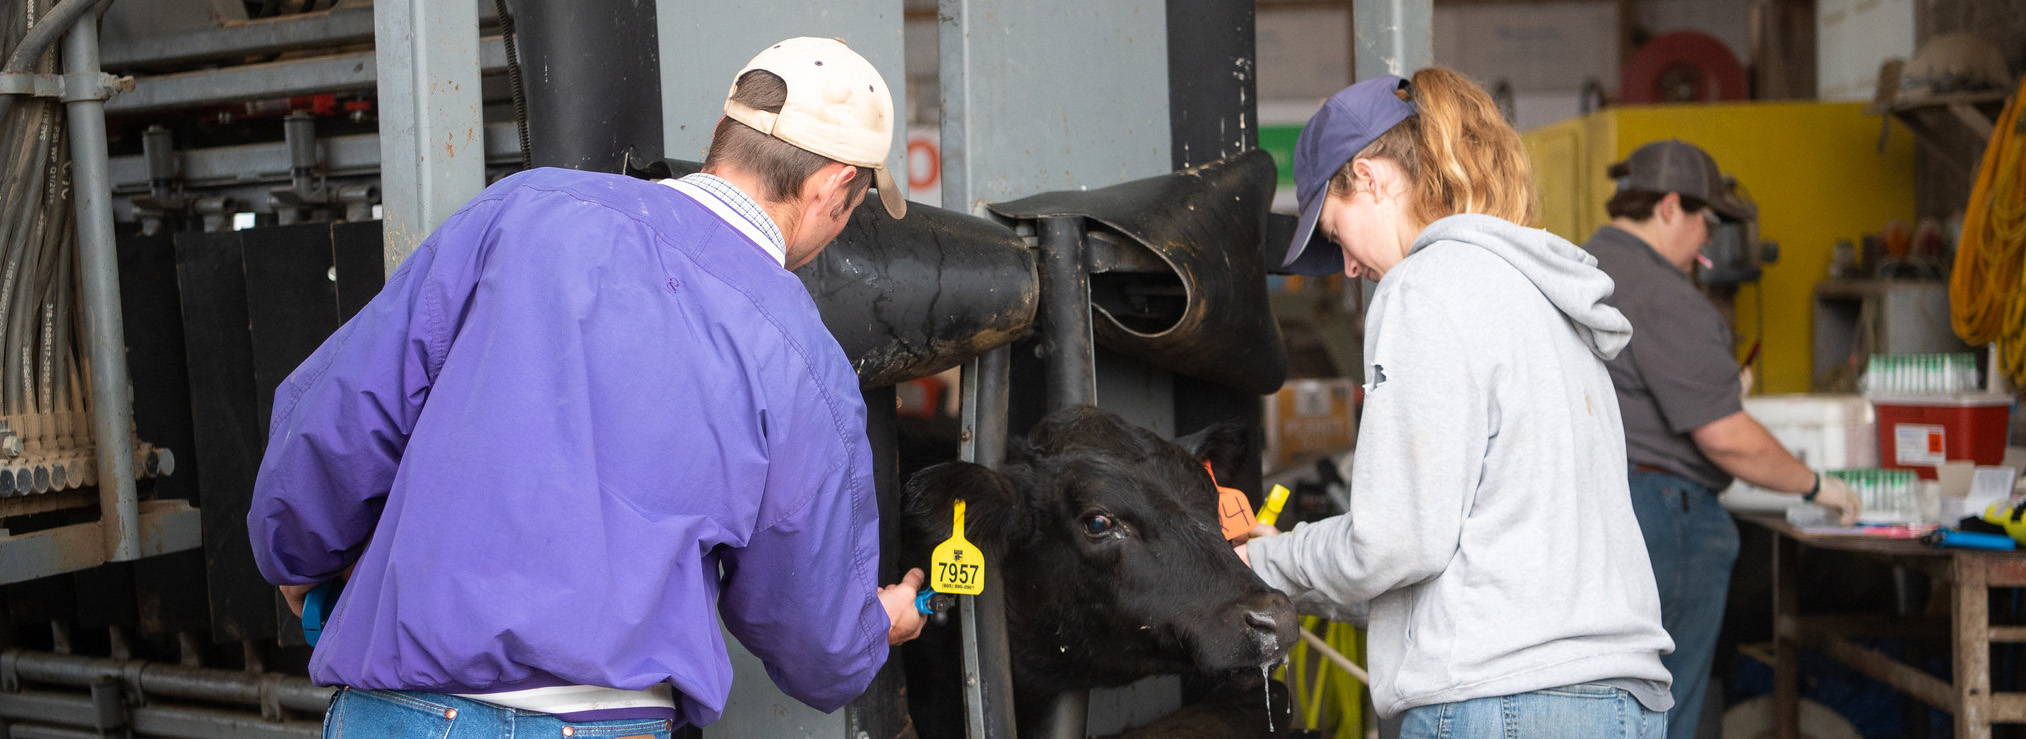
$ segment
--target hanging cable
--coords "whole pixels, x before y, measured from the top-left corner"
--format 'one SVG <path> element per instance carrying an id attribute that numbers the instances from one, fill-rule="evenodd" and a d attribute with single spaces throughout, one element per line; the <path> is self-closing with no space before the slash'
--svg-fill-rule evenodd
<path id="1" fill-rule="evenodd" d="M 522 67 L 519 63 L 517 52 L 517 37 L 514 19 L 507 6 L 507 0 L 495 0 L 499 23 L 501 27 L 507 63 L 511 98 L 520 146 L 521 165 L 523 169 L 532 169 L 532 152 Z"/>

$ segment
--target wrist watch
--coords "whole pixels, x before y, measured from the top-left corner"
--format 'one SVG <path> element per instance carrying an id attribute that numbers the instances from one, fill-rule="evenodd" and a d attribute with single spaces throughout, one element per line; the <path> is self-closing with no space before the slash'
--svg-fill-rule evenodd
<path id="1" fill-rule="evenodd" d="M 1822 477 L 1821 473 L 1817 472 L 1812 486 L 1801 498 L 1807 502 L 1814 502 L 1821 491 L 1821 483 Z"/>

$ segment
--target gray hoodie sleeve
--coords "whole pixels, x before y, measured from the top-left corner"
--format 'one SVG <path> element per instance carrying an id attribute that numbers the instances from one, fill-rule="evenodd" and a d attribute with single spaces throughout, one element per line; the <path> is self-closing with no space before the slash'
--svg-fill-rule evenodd
<path id="1" fill-rule="evenodd" d="M 1444 570 L 1457 550 L 1463 519 L 1472 504 L 1482 473 L 1493 413 L 1487 377 L 1472 369 L 1473 357 L 1441 301 L 1405 283 L 1377 295 L 1368 316 L 1367 390 L 1355 459 L 1350 511 L 1343 515 L 1299 527 L 1283 535 L 1254 540 L 1248 547 L 1252 567 L 1266 583 L 1289 594 L 1303 611 L 1338 618 L 1347 610 L 1360 612 L 1368 601 L 1385 591 L 1425 581 Z"/>

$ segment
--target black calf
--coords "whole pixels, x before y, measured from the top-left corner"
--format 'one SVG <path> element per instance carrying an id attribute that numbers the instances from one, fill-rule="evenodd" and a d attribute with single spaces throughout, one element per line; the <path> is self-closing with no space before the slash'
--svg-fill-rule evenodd
<path id="1" fill-rule="evenodd" d="M 1058 692 L 1126 684 L 1156 674 L 1250 672 L 1279 661 L 1298 636 L 1291 601 L 1259 580 L 1224 542 L 1216 516 L 1217 494 L 1200 460 L 1210 460 L 1220 479 L 1230 477 L 1245 447 L 1242 428 L 1219 426 L 1170 442 L 1096 407 L 1074 407 L 1050 414 L 1022 441 L 1014 442 L 1001 473 L 961 461 L 929 467 L 909 480 L 902 494 L 906 566 L 928 567 L 929 552 L 949 535 L 953 499 L 967 500 L 966 535 L 1003 568 L 1015 686 L 1023 725 L 1032 725 L 1034 711 Z M 948 703 L 947 682 L 910 680 L 914 700 Z"/>

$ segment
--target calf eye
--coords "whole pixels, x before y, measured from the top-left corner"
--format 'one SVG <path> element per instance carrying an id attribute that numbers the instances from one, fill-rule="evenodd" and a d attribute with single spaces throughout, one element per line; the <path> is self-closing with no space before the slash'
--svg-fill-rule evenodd
<path id="1" fill-rule="evenodd" d="M 1087 534 L 1094 536 L 1102 536 L 1110 534 L 1115 530 L 1116 524 L 1112 518 L 1103 514 L 1089 514 L 1081 520 Z"/>

